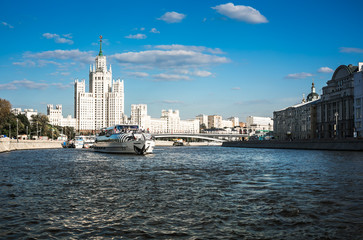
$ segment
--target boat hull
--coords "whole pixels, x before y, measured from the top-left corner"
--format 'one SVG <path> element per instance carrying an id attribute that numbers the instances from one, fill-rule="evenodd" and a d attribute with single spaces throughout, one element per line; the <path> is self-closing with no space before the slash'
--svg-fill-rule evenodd
<path id="1" fill-rule="evenodd" d="M 99 152 L 109 153 L 128 154 L 137 154 L 139 155 L 150 154 L 152 153 L 155 146 L 155 142 L 151 140 L 140 140 L 140 141 L 118 142 L 96 142 L 93 146 L 94 151 Z"/>

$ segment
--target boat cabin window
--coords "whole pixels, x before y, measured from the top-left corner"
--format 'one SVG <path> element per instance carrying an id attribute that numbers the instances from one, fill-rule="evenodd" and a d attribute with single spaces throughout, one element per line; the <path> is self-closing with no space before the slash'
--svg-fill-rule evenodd
<path id="1" fill-rule="evenodd" d="M 106 135 L 106 129 L 101 129 L 98 135 L 98 136 L 102 136 Z"/>
<path id="2" fill-rule="evenodd" d="M 114 131 L 117 133 L 124 133 L 133 132 L 137 132 L 139 129 L 137 125 L 117 125 L 116 127 L 115 125 Z"/>

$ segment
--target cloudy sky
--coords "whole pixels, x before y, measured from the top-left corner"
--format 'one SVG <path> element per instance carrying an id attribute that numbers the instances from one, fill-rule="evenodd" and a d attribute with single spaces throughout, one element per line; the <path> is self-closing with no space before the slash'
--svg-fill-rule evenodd
<path id="1" fill-rule="evenodd" d="M 99 50 L 99 35 L 103 36 L 103 52 L 107 57 L 107 63 L 112 65 L 113 77 L 123 79 L 125 86 L 125 112 L 129 116 L 131 104 L 148 104 L 149 116 L 159 117 L 162 109 L 179 109 L 182 119 L 194 118 L 198 114 L 219 114 L 224 117 L 237 116 L 243 121 L 249 116 L 272 116 L 273 111 L 298 103 L 304 94 L 308 95 L 313 79 L 319 94 L 339 65 L 357 64 L 363 60 L 363 34 L 361 20 L 363 2 L 358 0 L 330 1 L 245 0 L 227 1 L 212 0 L 206 1 L 175 0 L 61 1 L 20 1 L 14 0 L 1 2 L 0 27 L 0 97 L 9 100 L 14 107 L 32 108 L 46 114 L 46 104 L 63 104 L 64 115 L 73 114 L 73 83 L 76 78 L 88 80 L 88 70 Z"/>

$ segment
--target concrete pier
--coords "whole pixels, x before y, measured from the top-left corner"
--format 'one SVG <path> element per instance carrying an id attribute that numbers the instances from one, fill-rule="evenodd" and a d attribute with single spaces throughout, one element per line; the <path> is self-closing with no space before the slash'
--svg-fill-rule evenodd
<path id="1" fill-rule="evenodd" d="M 59 148 L 63 147 L 61 145 L 62 141 L 39 140 L 19 140 L 19 141 L 12 139 L 11 140 L 7 138 L 4 138 L 0 139 L 0 153 L 9 151 L 18 150 L 40 149 Z"/>

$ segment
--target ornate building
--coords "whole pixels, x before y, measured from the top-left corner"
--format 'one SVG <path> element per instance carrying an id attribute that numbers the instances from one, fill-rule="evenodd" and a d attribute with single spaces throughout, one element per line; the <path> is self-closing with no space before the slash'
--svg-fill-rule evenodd
<path id="1" fill-rule="evenodd" d="M 354 75 L 354 95 L 355 123 L 355 136 L 361 138 L 363 137 L 363 123 L 362 125 L 363 119 L 363 64 L 361 61 L 358 65 L 358 70 Z"/>
<path id="2" fill-rule="evenodd" d="M 359 136 L 363 135 L 362 122 L 362 109 L 361 105 L 363 100 L 363 76 L 362 71 L 363 63 L 359 63 L 359 67 L 351 65 L 341 65 L 335 71 L 332 77 L 323 88 L 321 97 L 319 100 L 313 84 L 311 93 L 307 96 L 307 103 L 304 98 L 302 103 L 282 110 L 274 112 L 274 132 L 276 138 L 281 139 L 302 139 L 317 138 L 321 139 L 342 138 L 347 138 Z"/>
<path id="3" fill-rule="evenodd" d="M 100 50 L 98 55 L 95 60 L 95 65 L 90 66 L 89 75 L 89 93 L 86 92 L 85 80 L 75 80 L 75 108 L 74 106 L 75 113 L 75 117 L 77 120 L 77 129 L 80 131 L 93 131 L 98 130 L 101 128 L 123 123 L 124 119 L 124 82 L 119 79 L 117 80 L 112 80 L 112 71 L 111 66 L 107 70 L 106 60 L 106 56 L 103 55 L 102 48 L 102 36 L 100 36 Z"/>
<path id="4" fill-rule="evenodd" d="M 314 82 L 312 84 L 311 91 L 306 100 L 303 96 L 302 103 L 274 112 L 273 122 L 274 134 L 275 138 L 281 140 L 304 139 L 311 139 L 316 137 L 316 106 L 319 101 L 319 96 L 316 92 Z"/>
<path id="5" fill-rule="evenodd" d="M 327 86 L 323 87 L 323 92 L 321 97 L 321 101 L 317 104 L 317 138 L 340 138 L 353 137 L 354 127 L 354 73 L 358 72 L 358 67 L 350 64 L 349 66 L 343 65 L 339 66 L 335 71 L 332 77 L 332 79 L 327 82 Z"/>

